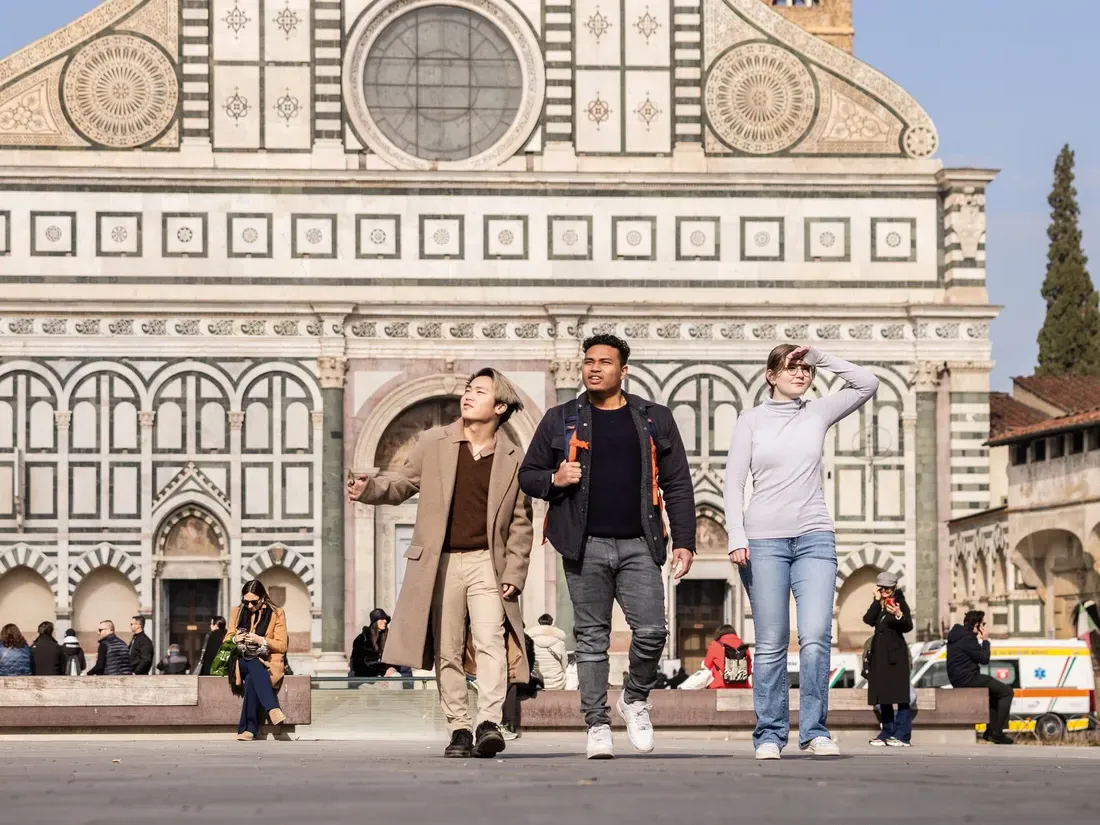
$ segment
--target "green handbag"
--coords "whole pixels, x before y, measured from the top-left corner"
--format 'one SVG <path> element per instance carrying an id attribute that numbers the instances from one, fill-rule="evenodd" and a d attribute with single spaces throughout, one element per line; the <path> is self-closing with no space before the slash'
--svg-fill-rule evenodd
<path id="1" fill-rule="evenodd" d="M 236 650 L 236 643 L 230 639 L 220 646 L 211 664 L 210 671 L 210 676 L 220 676 L 224 677 L 228 676 L 228 671 L 230 659 L 232 655 Z"/>

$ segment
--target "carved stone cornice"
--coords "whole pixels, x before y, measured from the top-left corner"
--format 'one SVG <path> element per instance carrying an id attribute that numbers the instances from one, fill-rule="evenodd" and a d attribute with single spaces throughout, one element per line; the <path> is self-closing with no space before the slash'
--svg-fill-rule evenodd
<path id="1" fill-rule="evenodd" d="M 581 370 L 583 362 L 579 357 L 575 359 L 557 359 L 550 362 L 549 368 L 552 375 L 556 389 L 575 389 L 581 385 Z"/>
<path id="2" fill-rule="evenodd" d="M 944 362 L 920 361 L 915 364 L 910 375 L 910 385 L 918 392 L 936 392 L 946 368 Z"/>

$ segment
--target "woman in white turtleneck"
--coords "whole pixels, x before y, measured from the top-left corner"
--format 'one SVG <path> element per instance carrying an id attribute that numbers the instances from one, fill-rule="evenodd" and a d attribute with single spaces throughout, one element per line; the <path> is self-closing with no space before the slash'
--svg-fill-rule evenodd
<path id="1" fill-rule="evenodd" d="M 772 397 L 738 417 L 729 448 L 724 498 L 731 560 L 738 567 L 751 604 L 756 636 L 753 683 L 754 705 L 759 720 L 753 736 L 757 759 L 778 759 L 789 735 L 788 681 L 786 668 L 790 594 L 795 596 L 800 647 L 800 747 L 822 757 L 840 754 L 826 727 L 833 604 L 837 567 L 834 527 L 823 496 L 821 459 L 825 435 L 832 425 L 859 409 L 877 390 L 880 381 L 868 370 L 812 349 L 784 343 L 771 351 L 765 376 Z M 848 385 L 832 395 L 810 401 L 803 398 L 819 367 L 839 375 Z M 754 481 L 751 502 L 743 512 L 745 482 L 750 472 Z"/>

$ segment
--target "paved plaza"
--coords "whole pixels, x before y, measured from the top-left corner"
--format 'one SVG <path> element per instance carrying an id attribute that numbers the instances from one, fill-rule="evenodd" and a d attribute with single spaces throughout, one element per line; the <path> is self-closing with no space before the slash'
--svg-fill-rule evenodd
<path id="1" fill-rule="evenodd" d="M 0 742 L 6 777 L 0 823 L 69 825 L 262 821 L 267 825 L 286 823 L 523 823 L 527 825 L 577 825 L 581 823 L 728 822 L 947 823 L 973 822 L 1021 823 L 1093 821 L 1099 795 L 1100 748 L 916 748 L 902 752 L 848 747 L 842 759 L 820 760 L 793 754 L 778 763 L 755 763 L 746 742 L 661 737 L 658 753 L 644 757 L 626 753 L 621 741 L 619 760 L 591 763 L 579 756 L 582 740 L 575 736 L 530 735 L 512 744 L 498 760 L 443 760 L 440 747 L 379 742 L 260 742 L 247 745 L 232 741 Z"/>

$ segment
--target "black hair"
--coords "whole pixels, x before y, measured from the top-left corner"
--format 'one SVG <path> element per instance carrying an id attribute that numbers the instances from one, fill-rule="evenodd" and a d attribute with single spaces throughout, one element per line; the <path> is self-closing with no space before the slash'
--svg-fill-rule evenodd
<path id="1" fill-rule="evenodd" d="M 629 345 L 622 339 L 615 335 L 606 333 L 601 333 L 589 337 L 582 342 L 582 349 L 585 354 L 593 347 L 602 345 L 614 348 L 619 351 L 620 361 L 620 366 L 626 366 L 628 362 L 631 350 Z"/>
<path id="2" fill-rule="evenodd" d="M 547 613 L 543 613 L 538 619 L 538 624 L 545 626 L 549 626 L 553 625 L 553 617 Z"/>
<path id="3" fill-rule="evenodd" d="M 219 615 L 212 618 L 211 623 L 216 625 L 219 629 L 224 630 L 226 629 L 227 621 L 225 617 Z"/>
<path id="4" fill-rule="evenodd" d="M 49 636 L 53 636 L 54 632 L 54 624 L 48 621 L 44 621 L 38 625 L 38 631 L 39 635 Z"/>
<path id="5" fill-rule="evenodd" d="M 146 618 L 143 616 L 137 615 L 139 616 L 133 616 L 132 620 L 140 624 L 141 629 L 144 630 L 146 623 Z"/>
<path id="6" fill-rule="evenodd" d="M 736 635 L 736 630 L 732 625 L 724 624 L 717 629 L 715 636 L 715 640 L 721 639 L 723 636 L 732 634 Z"/>
<path id="7" fill-rule="evenodd" d="M 983 623 L 985 618 L 985 612 L 978 610 L 971 610 L 966 613 L 963 620 L 963 624 L 967 629 L 972 631 Z"/>
<path id="8" fill-rule="evenodd" d="M 253 579 L 244 583 L 241 590 L 242 602 L 245 595 L 255 595 L 259 596 L 261 601 L 271 604 L 271 600 L 265 586 L 257 579 Z"/>

